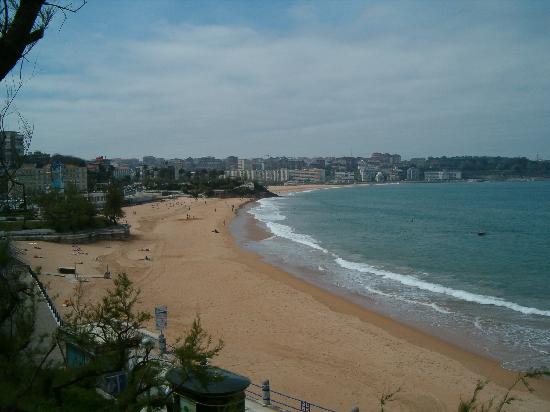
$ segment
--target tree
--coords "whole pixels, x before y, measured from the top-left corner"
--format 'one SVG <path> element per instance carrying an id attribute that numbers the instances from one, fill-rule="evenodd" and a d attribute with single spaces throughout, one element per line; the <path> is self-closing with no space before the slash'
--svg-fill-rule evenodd
<path id="1" fill-rule="evenodd" d="M 48 225 L 57 231 L 74 231 L 82 229 L 91 228 L 95 226 L 94 216 L 97 214 L 94 205 L 86 198 L 81 194 L 77 192 L 75 188 L 70 187 L 63 193 L 58 191 L 54 191 L 38 196 L 38 202 L 42 210 L 42 214 Z"/>
<path id="2" fill-rule="evenodd" d="M 33 133 L 33 126 L 23 116 L 20 112 L 13 108 L 13 104 L 24 83 L 23 78 L 23 63 L 28 60 L 27 55 L 37 42 L 44 37 L 45 31 L 57 12 L 61 12 L 66 19 L 68 13 L 74 13 L 84 6 L 87 0 L 83 0 L 75 7 L 70 3 L 66 3 L 56 0 L 1 0 L 0 5 L 0 82 L 4 81 L 8 74 L 20 63 L 18 76 L 14 76 L 12 82 L 6 83 L 6 96 L 5 103 L 0 109 L 0 147 L 2 151 L 0 158 L 0 185 L 2 192 L 9 196 L 9 192 L 15 187 L 19 187 L 19 191 L 23 197 L 23 206 L 26 210 L 26 196 L 25 185 L 18 182 L 15 176 L 19 166 L 4 158 L 4 148 L 9 139 L 5 128 L 6 118 L 13 114 L 17 117 L 20 125 L 20 131 L 24 138 L 23 142 L 24 150 L 28 149 Z"/>
<path id="3" fill-rule="evenodd" d="M 203 328 L 200 317 L 198 315 L 193 322 L 192 326 L 186 337 L 182 340 L 178 341 L 176 347 L 173 352 L 176 360 L 177 365 L 183 373 L 183 378 L 187 379 L 192 376 L 195 378 L 204 386 L 211 381 L 218 378 L 212 374 L 212 369 L 208 368 L 208 364 L 211 359 L 219 355 L 224 346 L 223 340 L 221 338 L 215 345 L 212 338 Z"/>
<path id="4" fill-rule="evenodd" d="M 52 388 L 59 403 L 64 404 L 63 391 L 76 385 L 84 385 L 93 386 L 99 378 L 123 370 L 127 372 L 127 385 L 117 396 L 117 410 L 139 410 L 146 406 L 161 406 L 166 404 L 169 394 L 156 390 L 164 384 L 163 371 L 163 363 L 154 350 L 154 346 L 144 338 L 141 331 L 150 317 L 148 313 L 138 309 L 140 290 L 136 289 L 126 274 L 122 273 L 114 279 L 113 288 L 108 291 L 98 303 L 84 303 L 82 289 L 78 287 L 73 304 L 73 310 L 61 332 L 65 339 L 77 345 L 83 352 L 93 354 L 83 366 L 68 370 L 59 381 L 53 383 Z M 203 328 L 198 316 L 186 336 L 177 342 L 173 352 L 177 364 L 194 376 L 199 376 L 205 379 L 210 378 L 205 368 L 208 360 L 218 355 L 224 345 L 221 339 L 216 346 L 212 346 L 212 338 Z"/>
<path id="5" fill-rule="evenodd" d="M 36 43 L 43 38 L 47 27 L 57 12 L 62 12 L 65 17 L 67 12 L 73 13 L 77 11 L 85 5 L 87 0 L 82 0 L 80 4 L 76 7 L 72 7 L 71 3 L 65 3 L 54 0 L 50 1 L 44 0 L 3 0 L 0 9 L 0 13 L 2 17 L 0 20 L 0 81 L 4 79 L 7 75 L 18 63 L 22 58 L 23 60 Z"/>
<path id="6" fill-rule="evenodd" d="M 106 202 L 103 211 L 104 216 L 108 218 L 113 224 L 117 224 L 117 219 L 126 216 L 122 208 L 124 204 L 124 197 L 122 189 L 117 185 L 111 185 L 108 189 L 106 196 Z"/>

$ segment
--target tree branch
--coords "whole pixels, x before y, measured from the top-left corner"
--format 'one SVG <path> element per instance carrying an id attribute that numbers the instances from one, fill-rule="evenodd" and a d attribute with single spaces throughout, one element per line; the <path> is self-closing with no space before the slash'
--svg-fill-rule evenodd
<path id="1" fill-rule="evenodd" d="M 87 0 L 82 0 L 82 3 L 76 8 L 72 8 L 68 6 L 64 6 L 57 4 L 46 2 L 44 2 L 44 5 L 48 6 L 65 11 L 73 13 L 79 12 L 78 11 L 87 4 Z"/>

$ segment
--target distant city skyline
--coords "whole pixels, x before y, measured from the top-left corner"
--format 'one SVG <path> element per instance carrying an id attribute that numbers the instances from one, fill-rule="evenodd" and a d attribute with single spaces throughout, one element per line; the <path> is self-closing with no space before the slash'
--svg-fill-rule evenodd
<path id="1" fill-rule="evenodd" d="M 382 2 L 378 1 L 308 2 L 121 1 L 113 2 L 90 2 L 75 15 L 70 15 L 59 31 L 55 23 L 31 54 L 24 74 L 27 79 L 36 60 L 35 74 L 27 81 L 18 98 L 16 107 L 35 128 L 31 150 L 75 155 L 87 159 L 97 156 L 140 158 L 149 155 L 167 158 L 213 156 L 220 158 L 232 155 L 244 158 L 272 156 L 302 157 L 349 156 L 368 157 L 373 152 L 399 153 L 405 158 L 435 156 L 500 156 L 550 159 L 550 32 L 550 3 L 529 1 L 486 2 Z M 13 115 L 6 128 L 15 129 L 18 120 Z"/>

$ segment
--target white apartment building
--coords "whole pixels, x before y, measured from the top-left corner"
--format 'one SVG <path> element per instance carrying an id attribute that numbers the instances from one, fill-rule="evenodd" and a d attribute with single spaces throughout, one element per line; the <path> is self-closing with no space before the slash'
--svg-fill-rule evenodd
<path id="1" fill-rule="evenodd" d="M 264 183 L 283 183 L 289 180 L 289 173 L 288 169 L 264 170 L 242 170 L 225 170 L 224 175 L 228 178 L 239 178 L 245 181 L 256 181 Z"/>
<path id="2" fill-rule="evenodd" d="M 445 171 L 424 171 L 424 180 L 427 182 L 438 182 L 447 181 L 458 180 L 462 179 L 461 171 L 449 171 L 443 170 Z"/>
<path id="3" fill-rule="evenodd" d="M 355 175 L 353 172 L 337 171 L 334 175 L 334 183 L 341 184 L 351 184 L 355 183 Z"/>
<path id="4" fill-rule="evenodd" d="M 113 173 L 113 177 L 117 179 L 122 178 L 126 176 L 133 176 L 133 170 L 131 169 L 127 166 L 118 166 L 114 168 Z"/>

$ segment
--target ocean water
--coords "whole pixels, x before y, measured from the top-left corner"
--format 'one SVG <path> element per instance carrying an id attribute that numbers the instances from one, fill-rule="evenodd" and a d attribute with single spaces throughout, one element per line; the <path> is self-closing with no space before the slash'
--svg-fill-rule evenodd
<path id="1" fill-rule="evenodd" d="M 465 348 L 498 360 L 507 368 L 525 370 L 529 368 L 550 367 L 550 181 L 526 182 L 430 184 L 398 184 L 359 186 L 294 193 L 281 197 L 261 200 L 247 211 L 273 235 L 265 240 L 245 242 L 247 247 L 262 255 L 272 263 L 292 268 L 295 275 L 351 296 L 365 306 L 455 343 Z"/>

